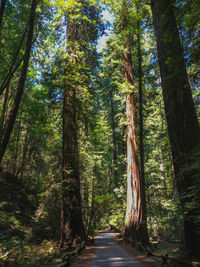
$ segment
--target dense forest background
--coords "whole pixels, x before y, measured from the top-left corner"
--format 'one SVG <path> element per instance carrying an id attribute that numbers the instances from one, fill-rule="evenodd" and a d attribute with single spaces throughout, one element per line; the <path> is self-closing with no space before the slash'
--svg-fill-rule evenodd
<path id="1" fill-rule="evenodd" d="M 57 0 L 1 0 L 0 11 L 0 192 L 0 261 L 16 264 L 42 264 L 60 257 L 60 248 L 77 244 L 96 234 L 99 229 L 110 229 L 120 231 L 129 242 L 151 247 L 156 252 L 163 251 L 171 255 L 186 255 L 190 258 L 199 258 L 200 244 L 200 133 L 198 121 L 200 117 L 200 4 L 198 0 L 179 1 L 172 0 L 133 1 Z M 109 32 L 104 50 L 97 52 L 98 39 Z M 104 21 L 102 13 L 106 11 L 112 13 L 112 22 Z"/>

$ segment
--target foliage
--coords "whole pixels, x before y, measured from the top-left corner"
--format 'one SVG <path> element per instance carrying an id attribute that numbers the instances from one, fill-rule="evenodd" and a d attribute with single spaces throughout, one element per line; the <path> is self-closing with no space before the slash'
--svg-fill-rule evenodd
<path id="1" fill-rule="evenodd" d="M 124 36 L 128 33 L 131 38 L 133 70 L 135 79 L 136 104 L 138 109 L 138 82 L 139 78 L 136 40 L 139 33 L 141 38 L 143 93 L 145 174 L 147 210 L 147 221 L 150 241 L 175 242 L 183 243 L 183 216 L 176 187 L 164 109 L 156 49 L 150 7 L 137 1 L 127 1 L 128 14 L 126 23 L 122 21 L 123 13 L 121 1 L 110 1 L 80 0 L 66 1 L 62 0 L 50 1 L 39 1 L 32 54 L 21 104 L 0 172 L 0 261 L 12 264 L 44 264 L 61 256 L 58 245 L 60 221 L 62 176 L 62 115 L 64 86 L 65 82 L 74 86 L 77 90 L 77 120 L 79 167 L 81 186 L 83 221 L 88 234 L 93 235 L 100 229 L 116 229 L 123 232 L 126 203 L 126 126 L 125 95 L 134 89 L 124 82 L 123 67 L 123 48 Z M 7 0 L 0 39 L 0 88 L 13 63 L 16 69 L 0 98 L 0 140 L 15 94 L 22 65 L 21 61 L 24 53 L 30 1 Z M 200 82 L 199 71 L 199 1 L 174 1 L 176 16 L 184 51 L 198 117 L 200 119 L 199 98 L 199 86 Z M 101 13 L 103 8 L 113 13 L 114 20 L 111 34 L 103 51 L 98 54 L 96 50 L 97 40 L 105 30 Z M 199 179 L 196 175 L 196 183 L 184 197 L 194 197 L 184 212 L 199 214 Z M 66 24 L 69 17 L 75 21 L 79 36 L 73 44 L 67 42 Z M 199 157 L 199 151 L 194 151 L 194 161 L 186 165 L 182 172 L 200 169 L 196 162 Z M 69 44 L 73 46 L 77 62 L 73 63 L 66 55 L 66 48 Z M 200 218 L 198 214 L 195 219 L 198 225 Z M 137 113 L 137 124 L 139 127 L 139 114 Z M 24 32 L 25 36 L 20 47 Z"/>

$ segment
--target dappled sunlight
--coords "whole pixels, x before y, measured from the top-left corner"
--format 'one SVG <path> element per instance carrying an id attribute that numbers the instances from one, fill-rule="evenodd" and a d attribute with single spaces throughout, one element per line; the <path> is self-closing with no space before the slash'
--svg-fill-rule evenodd
<path id="1" fill-rule="evenodd" d="M 100 235 L 95 239 L 97 244 L 99 245 L 95 258 L 93 260 L 92 267 L 120 266 L 128 267 L 131 266 L 140 266 L 138 263 L 134 262 L 132 258 L 122 249 L 117 245 L 113 238 L 114 238 L 116 234 L 112 233 L 100 233 Z"/>
<path id="2" fill-rule="evenodd" d="M 75 0 L 0 0 L 0 221 L 0 266 L 99 267 L 117 266 L 124 267 L 144 265 L 158 266 L 162 263 L 193 265 L 200 266 L 200 126 L 200 75 L 200 0 L 180 1 L 151 0 L 147 1 Z"/>

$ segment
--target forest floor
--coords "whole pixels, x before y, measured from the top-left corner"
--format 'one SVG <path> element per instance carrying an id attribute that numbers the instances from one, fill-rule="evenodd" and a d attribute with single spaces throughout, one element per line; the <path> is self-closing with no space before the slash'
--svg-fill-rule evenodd
<path id="1" fill-rule="evenodd" d="M 99 235 L 95 237 L 94 242 L 92 242 L 82 251 L 80 256 L 76 255 L 72 258 L 73 262 L 71 267 L 105 267 L 109 266 L 128 267 L 130 266 L 139 267 L 153 266 L 151 267 L 165 266 L 162 262 L 161 257 L 146 257 L 143 252 L 137 248 L 131 246 L 120 237 L 118 233 L 113 233 L 104 231 L 99 233 Z M 40 244 L 30 244 L 25 240 L 9 238 L 4 240 L 5 242 L 0 238 L 0 267 L 19 267 L 17 266 L 26 267 L 36 266 L 43 267 L 55 267 L 61 265 L 63 261 L 63 257 L 68 253 L 66 249 L 59 249 L 58 242 L 47 240 L 42 241 Z M 171 256 L 183 258 L 178 249 L 178 244 L 173 244 L 169 242 L 160 241 L 157 245 L 151 246 L 154 253 L 158 255 L 165 255 L 167 254 Z M 187 264 L 186 262 L 169 264 L 169 261 L 167 266 L 200 266 L 198 262 L 195 264 Z"/>

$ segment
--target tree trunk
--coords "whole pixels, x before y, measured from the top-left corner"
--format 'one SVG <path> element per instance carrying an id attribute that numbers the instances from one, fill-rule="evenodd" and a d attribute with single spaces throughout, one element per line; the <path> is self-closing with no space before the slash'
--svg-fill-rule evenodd
<path id="1" fill-rule="evenodd" d="M 19 164 L 17 164 L 19 153 L 19 147 L 20 135 L 21 129 L 22 119 L 22 115 L 23 111 L 22 108 L 19 116 L 19 120 L 17 124 L 16 122 L 17 128 L 16 126 L 17 130 L 16 138 L 15 143 L 16 141 L 15 150 L 15 151 L 13 159 L 13 163 L 12 170 L 13 174 L 16 176 L 17 169 L 17 165 Z"/>
<path id="2" fill-rule="evenodd" d="M 139 21 L 138 20 L 137 27 L 137 33 L 138 31 L 137 38 L 137 47 L 138 67 L 138 77 L 139 97 L 139 144 L 140 164 L 140 174 L 141 194 L 141 198 L 143 213 L 142 224 L 143 222 L 143 235 L 145 239 L 146 242 L 148 242 L 147 222 L 146 203 L 146 193 L 145 186 L 144 157 L 144 144 L 143 140 L 144 136 L 143 131 L 144 133 L 143 124 L 143 86 L 142 79 L 143 75 L 142 66 L 142 54 L 141 50 L 140 29 Z"/>
<path id="3" fill-rule="evenodd" d="M 62 247 L 65 240 L 67 240 L 72 243 L 74 239 L 80 241 L 85 239 L 85 233 L 82 218 L 80 186 L 78 155 L 77 132 L 76 119 L 77 114 L 76 109 L 76 90 L 72 84 L 71 85 L 67 80 L 64 92 L 63 119 L 63 185 L 63 190 L 61 214 L 61 225 L 60 246 Z M 76 25 L 73 20 L 69 18 L 67 26 L 67 39 L 69 43 L 76 41 Z M 76 58 L 72 55 L 75 53 L 72 43 L 67 48 L 67 54 L 69 55 L 72 65 L 76 64 Z"/>
<path id="4" fill-rule="evenodd" d="M 115 131 L 116 126 L 115 125 L 115 121 L 114 114 L 115 116 L 114 110 L 113 95 L 112 90 L 109 90 L 110 98 L 111 114 L 110 112 L 111 118 L 111 125 L 112 131 L 113 147 L 113 168 L 114 184 L 116 188 L 118 185 L 118 179 L 116 170 L 117 162 L 117 139 Z"/>
<path id="5" fill-rule="evenodd" d="M 194 106 L 190 85 L 188 79 L 184 58 L 177 27 L 172 5 L 172 1 L 158 0 L 151 0 L 154 26 L 157 39 L 157 46 L 159 63 L 162 82 L 163 95 L 167 122 L 173 162 L 176 182 L 183 210 L 185 239 L 187 251 L 194 255 L 198 255 L 200 250 L 200 235 L 199 226 L 195 219 L 200 213 L 200 208 L 198 204 L 196 205 L 195 209 L 191 207 L 196 203 L 196 195 L 191 193 L 190 188 L 193 189 L 200 183 L 199 178 L 199 156 L 200 130 Z"/>
<path id="6" fill-rule="evenodd" d="M 162 140 L 163 139 L 159 140 L 159 152 L 160 168 L 160 176 L 161 182 L 163 186 L 162 193 L 163 191 L 163 198 L 166 199 L 167 197 L 167 188 L 166 177 L 166 173 L 164 163 L 163 151 L 162 146 Z"/>
<path id="7" fill-rule="evenodd" d="M 91 204 L 90 208 L 88 207 L 90 209 L 89 214 L 89 218 L 88 222 L 87 229 L 86 237 L 88 238 L 89 234 L 93 231 L 91 231 L 92 221 L 96 220 L 95 219 L 95 212 L 94 205 L 95 191 L 94 178 L 92 178 L 92 186 L 91 190 L 92 194 L 91 199 Z M 95 166 L 94 169 L 95 171 Z"/>
<path id="8" fill-rule="evenodd" d="M 4 127 L 5 119 L 7 111 L 8 103 L 9 94 L 10 84 L 8 84 L 6 88 L 6 91 L 4 97 L 2 112 L 0 120 L 0 143 L 1 143 L 4 131 Z"/>
<path id="9" fill-rule="evenodd" d="M 21 161 L 20 166 L 16 172 L 16 175 L 14 176 L 22 178 L 23 176 L 24 169 L 25 167 L 25 163 L 29 147 L 30 141 L 30 136 L 28 139 L 29 129 L 31 128 L 27 128 L 23 144 L 22 154 L 22 158 Z"/>
<path id="10" fill-rule="evenodd" d="M 9 113 L 9 116 L 6 125 L 6 129 L 4 133 L 3 139 L 0 145 L 0 164 L 2 160 L 6 150 L 10 137 L 16 118 L 24 88 L 29 61 L 31 51 L 33 35 L 34 28 L 34 24 L 36 12 L 37 0 L 32 0 L 31 10 L 30 14 L 29 23 L 29 27 L 27 40 L 22 69 L 19 81 L 16 95 L 13 106 L 12 107 Z"/>
<path id="11" fill-rule="evenodd" d="M 5 92 L 3 105 L 2 114 L 2 125 L 4 125 L 6 114 L 7 110 L 8 102 L 9 95 L 10 83 L 9 83 L 6 88 L 6 92 Z M 1 137 L 0 139 L 1 141 Z"/>
<path id="12" fill-rule="evenodd" d="M 16 52 L 11 65 L 9 70 L 8 71 L 8 72 L 0 87 L 0 96 L 1 96 L 8 85 L 9 85 L 12 78 L 14 74 L 20 65 L 22 61 L 22 59 L 20 59 L 17 63 L 17 59 L 21 48 L 25 39 L 28 28 L 29 23 L 26 27 L 21 40 L 19 44 L 18 48 Z"/>
<path id="13" fill-rule="evenodd" d="M 127 203 L 125 225 L 125 236 L 126 238 L 130 237 L 137 241 L 141 240 L 144 244 L 147 240 L 145 234 L 147 231 L 143 229 L 145 225 L 142 222 L 143 216 L 143 212 L 141 194 L 141 188 L 139 170 L 139 165 L 137 152 L 136 137 L 136 126 L 135 122 L 136 112 L 136 108 L 134 96 L 134 92 L 126 94 L 126 105 L 127 127 Z M 134 85 L 132 69 L 131 50 L 129 46 L 125 43 L 124 54 L 124 61 L 125 81 L 131 85 Z"/>
<path id="14" fill-rule="evenodd" d="M 164 155 L 163 140 L 162 135 L 164 132 L 164 126 L 166 127 L 165 121 L 164 120 L 162 116 L 162 113 L 161 108 L 162 104 L 161 103 L 159 104 L 160 110 L 159 108 L 160 119 L 161 127 L 160 131 L 159 146 L 158 151 L 159 151 L 160 169 L 160 175 L 161 181 L 163 185 L 163 198 L 165 198 L 166 200 L 168 193 L 167 187 L 166 174 L 166 168 L 164 163 L 165 161 Z M 166 157 L 166 152 L 165 155 Z"/>

